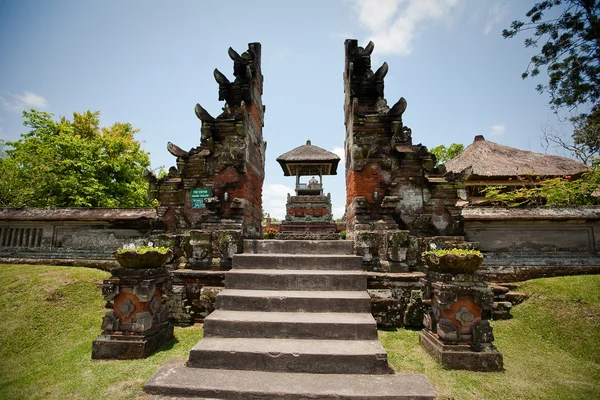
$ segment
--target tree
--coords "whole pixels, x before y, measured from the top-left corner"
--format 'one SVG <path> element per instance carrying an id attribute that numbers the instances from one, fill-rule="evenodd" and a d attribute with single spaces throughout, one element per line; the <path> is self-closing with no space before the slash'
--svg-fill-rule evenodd
<path id="1" fill-rule="evenodd" d="M 526 14 L 529 22 L 513 21 L 509 29 L 504 29 L 502 33 L 504 38 L 511 38 L 524 31 L 531 31 L 532 35 L 525 39 L 525 47 L 541 47 L 540 52 L 532 57 L 526 70 L 522 75 L 523 79 L 539 75 L 541 68 L 546 68 L 549 80 L 547 84 L 539 84 L 536 88 L 540 93 L 547 92 L 550 96 L 550 103 L 555 112 L 566 109 L 570 112 L 578 111 L 571 119 L 574 125 L 573 146 L 598 155 L 600 139 L 600 77 L 600 0 L 547 0 L 537 2 Z"/>
<path id="2" fill-rule="evenodd" d="M 522 74 L 523 78 L 539 75 L 540 67 L 546 67 L 549 77 L 548 85 L 539 84 L 536 89 L 541 92 L 548 91 L 551 97 L 550 103 L 555 110 L 565 107 L 570 108 L 586 104 L 597 105 L 600 98 L 600 20 L 598 14 L 600 10 L 600 0 L 547 0 L 536 3 L 526 14 L 531 22 L 513 21 L 510 29 L 504 29 L 502 35 L 506 38 L 511 38 L 523 31 L 533 30 L 533 36 L 525 39 L 525 47 L 538 47 L 540 42 L 544 42 L 539 53 L 533 56 L 526 71 Z M 543 21 L 545 12 L 556 11 L 551 8 L 563 6 L 556 16 Z"/>
<path id="3" fill-rule="evenodd" d="M 464 151 L 464 145 L 460 144 L 453 143 L 448 147 L 441 145 L 435 147 L 430 150 L 430 153 L 435 154 L 438 164 L 444 164 L 456 157 Z"/>
<path id="4" fill-rule="evenodd" d="M 142 171 L 150 165 L 148 153 L 142 150 L 140 144 L 134 137 L 137 131 L 128 123 L 116 123 L 109 127 L 100 127 L 99 112 L 74 113 L 72 122 L 63 116 L 55 122 L 53 114 L 32 110 L 23 112 L 25 126 L 31 129 L 17 141 L 7 142 L 6 157 L 0 160 L 0 173 L 8 173 L 8 180 L 3 178 L 0 184 L 0 205 L 10 207 L 137 207 L 150 205 L 147 196 L 147 182 L 143 179 Z"/>

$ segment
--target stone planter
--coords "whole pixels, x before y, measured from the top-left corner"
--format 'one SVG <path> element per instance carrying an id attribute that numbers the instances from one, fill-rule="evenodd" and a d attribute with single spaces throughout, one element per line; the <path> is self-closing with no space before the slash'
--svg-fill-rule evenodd
<path id="1" fill-rule="evenodd" d="M 150 250 L 143 253 L 138 253 L 134 248 L 125 252 L 114 251 L 113 255 L 121 267 L 129 269 L 152 268 L 157 268 L 163 266 L 173 254 L 170 249 L 166 252 L 161 252 L 154 250 Z"/>
<path id="2" fill-rule="evenodd" d="M 491 310 L 494 298 L 492 288 L 474 273 L 483 262 L 483 255 L 469 254 L 462 256 L 451 254 L 440 256 L 427 252 L 423 257 L 428 267 L 425 277 L 421 281 L 421 288 L 423 295 L 423 302 L 429 306 L 423 321 L 425 327 L 420 335 L 420 343 L 444 368 L 483 371 L 499 371 L 503 369 L 503 358 L 493 344 L 494 338 L 489 322 L 483 319 L 483 310 Z"/>
<path id="3" fill-rule="evenodd" d="M 424 253 L 424 260 L 428 268 L 432 271 L 440 273 L 459 274 L 472 274 L 480 267 L 483 261 L 483 254 L 469 254 L 463 255 L 451 254 L 447 254 L 440 256 L 433 253 Z"/>
<path id="4" fill-rule="evenodd" d="M 92 359 L 137 359 L 147 357 L 163 345 L 173 339 L 173 327 L 169 320 L 170 313 L 165 298 L 171 287 L 171 279 L 167 270 L 162 265 L 172 256 L 172 251 L 161 252 L 153 250 L 138 254 L 135 249 L 124 252 L 115 252 L 114 256 L 122 267 L 113 271 L 112 276 L 102 284 L 102 293 L 106 301 L 113 303 L 113 309 L 106 313 L 102 321 L 102 332 L 92 345 Z"/>

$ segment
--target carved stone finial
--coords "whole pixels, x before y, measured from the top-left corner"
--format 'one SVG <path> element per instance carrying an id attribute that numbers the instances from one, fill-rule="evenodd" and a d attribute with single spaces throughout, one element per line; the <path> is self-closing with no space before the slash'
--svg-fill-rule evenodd
<path id="1" fill-rule="evenodd" d="M 216 119 L 210 115 L 201 105 L 197 103 L 194 110 L 197 117 L 199 119 L 204 122 L 212 122 Z"/>
<path id="2" fill-rule="evenodd" d="M 169 141 L 167 145 L 167 149 L 169 153 L 176 157 L 187 157 L 190 153 L 186 151 Z"/>
<path id="3" fill-rule="evenodd" d="M 392 107 L 389 112 L 390 117 L 391 116 L 399 116 L 401 117 L 405 111 L 407 107 L 407 101 L 402 96 Z"/>
<path id="4" fill-rule="evenodd" d="M 229 84 L 231 83 L 227 77 L 216 68 L 215 69 L 213 74 L 215 78 L 215 79 L 220 85 L 224 85 Z"/>

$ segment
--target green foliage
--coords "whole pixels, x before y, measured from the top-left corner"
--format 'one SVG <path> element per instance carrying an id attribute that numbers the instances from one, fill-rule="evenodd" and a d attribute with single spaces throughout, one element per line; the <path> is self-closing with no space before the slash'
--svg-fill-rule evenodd
<path id="1" fill-rule="evenodd" d="M 597 104 L 600 99 L 600 22 L 599 18 L 600 0 L 548 0 L 538 2 L 526 14 L 530 22 L 512 21 L 510 29 L 503 30 L 502 35 L 506 38 L 511 38 L 523 31 L 533 31 L 533 35 L 524 41 L 526 47 L 537 47 L 542 44 L 540 52 L 532 57 L 529 66 L 522 76 L 525 78 L 538 75 L 541 67 L 546 67 L 549 77 L 548 85 L 538 85 L 537 90 L 541 92 L 548 91 L 551 97 L 551 104 L 555 109 L 586 104 Z M 546 11 L 552 16 L 544 20 Z"/>
<path id="2" fill-rule="evenodd" d="M 160 180 L 166 177 L 167 177 L 168 173 L 165 166 L 163 165 L 161 165 L 155 169 L 153 169 L 151 170 L 155 177 Z"/>
<path id="3" fill-rule="evenodd" d="M 488 186 L 483 190 L 487 198 L 491 199 L 494 204 L 503 205 L 511 207 L 524 206 L 539 206 L 543 205 L 555 207 L 571 207 L 598 204 L 598 197 L 593 193 L 600 187 L 600 168 L 594 167 L 590 171 L 585 173 L 580 179 L 572 180 L 570 176 L 562 178 L 561 177 L 539 181 L 537 185 L 533 186 L 529 185 L 513 189 L 507 190 L 507 186 Z"/>
<path id="4" fill-rule="evenodd" d="M 0 173 L 5 177 L 0 184 L 0 206 L 9 207 L 138 207 L 150 205 L 147 195 L 147 182 L 143 179 L 142 171 L 150 165 L 148 153 L 143 151 L 134 136 L 137 131 L 128 123 L 116 123 L 109 127 L 100 127 L 99 112 L 74 113 L 72 122 L 63 116 L 56 122 L 52 114 L 32 110 L 23 112 L 25 126 L 31 129 L 17 141 L 5 143 L 11 147 L 6 150 L 7 157 L 0 160 Z"/>
<path id="5" fill-rule="evenodd" d="M 573 147 L 580 152 L 600 155 L 600 5 L 600 0 L 547 0 L 536 2 L 526 15 L 530 22 L 513 21 L 509 29 L 504 29 L 502 35 L 506 38 L 511 38 L 524 31 L 532 31 L 532 35 L 524 40 L 526 47 L 541 47 L 540 52 L 533 56 L 526 70 L 522 75 L 523 79 L 540 74 L 540 68 L 545 68 L 548 75 L 548 84 L 540 84 L 535 88 L 541 93 L 548 92 L 550 96 L 550 104 L 555 111 L 566 109 L 570 112 L 579 107 L 592 111 L 589 115 L 586 111 L 572 118 L 575 128 L 572 145 L 562 146 L 571 151 Z"/>
<path id="6" fill-rule="evenodd" d="M 269 213 L 268 213 L 263 210 L 262 213 L 262 217 L 261 221 L 264 225 L 266 223 L 266 219 L 268 216 L 271 220 L 271 222 L 276 222 L 280 221 L 276 218 L 275 217 L 271 217 Z"/>
<path id="7" fill-rule="evenodd" d="M 434 254 L 441 257 L 442 256 L 450 254 L 458 256 L 465 256 L 469 254 L 480 255 L 482 254 L 479 250 L 467 249 L 463 249 L 453 248 L 451 249 L 438 249 L 425 251 L 424 254 Z"/>
<path id="8" fill-rule="evenodd" d="M 345 240 L 347 235 L 347 231 L 346 230 L 342 230 L 341 232 L 340 230 L 340 238 L 341 240 Z"/>
<path id="9" fill-rule="evenodd" d="M 572 119 L 574 126 L 573 139 L 575 147 L 576 145 L 585 154 L 600 156 L 600 105 L 597 105 L 590 114 L 576 117 Z"/>
<path id="10" fill-rule="evenodd" d="M 266 239 L 274 239 L 276 235 L 279 232 L 274 228 L 267 228 L 263 229 L 263 238 Z"/>
<path id="11" fill-rule="evenodd" d="M 435 147 L 429 151 L 436 156 L 437 164 L 444 164 L 461 154 L 464 150 L 464 145 L 454 143 L 449 146 L 440 145 Z"/>
<path id="12" fill-rule="evenodd" d="M 3 328 L 0 332 L 0 357 L 2 364 L 0 371 L 0 399 L 30 400 L 89 399 L 145 399 L 141 385 L 169 358 L 184 358 L 203 335 L 201 327 L 175 328 L 176 340 L 166 345 L 145 360 L 91 360 L 91 344 L 101 333 L 102 318 L 107 311 L 99 284 L 110 276 L 108 272 L 86 268 L 36 266 L 32 265 L 0 265 L 0 313 L 3 317 Z"/>
<path id="13" fill-rule="evenodd" d="M 147 246 L 143 247 L 124 247 L 117 249 L 117 253 L 126 253 L 130 251 L 134 251 L 139 254 L 144 254 L 149 251 L 155 251 L 162 254 L 166 254 L 170 249 L 167 247 L 156 247 Z"/>

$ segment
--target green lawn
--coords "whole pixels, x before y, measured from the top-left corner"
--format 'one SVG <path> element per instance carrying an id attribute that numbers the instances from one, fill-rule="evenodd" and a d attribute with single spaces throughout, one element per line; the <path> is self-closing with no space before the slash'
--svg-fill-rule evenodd
<path id="1" fill-rule="evenodd" d="M 106 311 L 98 284 L 109 275 L 105 272 L 85 268 L 12 265 L 0 265 L 0 312 L 2 324 L 0 331 L 0 399 L 127 399 L 144 398 L 141 386 L 167 358 L 186 357 L 189 350 L 203 335 L 200 327 L 176 328 L 177 341 L 145 360 L 119 361 L 91 360 L 91 344 L 100 332 L 101 319 Z M 493 322 L 497 348 L 504 354 L 505 371 L 500 373 L 482 373 L 443 370 L 418 346 L 418 332 L 401 330 L 380 332 L 380 337 L 389 354 L 390 361 L 397 370 L 425 373 L 436 388 L 441 399 L 600 399 L 600 275 L 533 280 L 522 284 L 520 290 L 531 295 L 529 300 L 513 309 L 514 320 Z"/>

